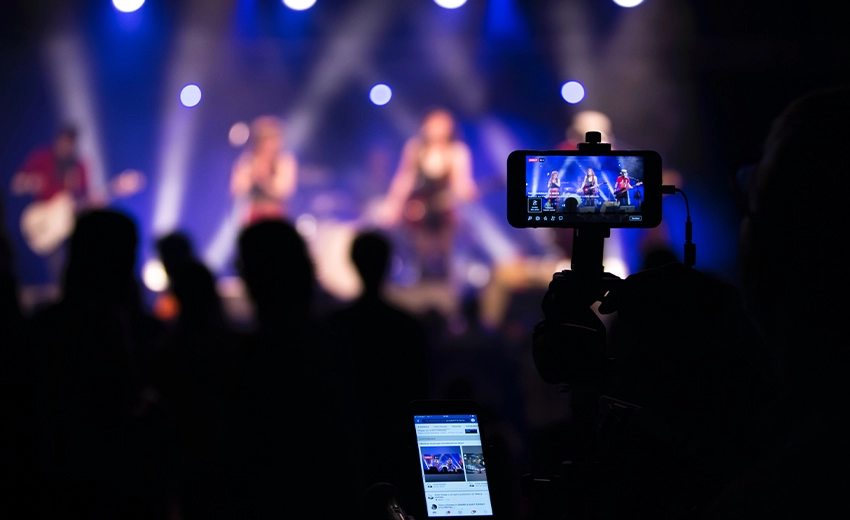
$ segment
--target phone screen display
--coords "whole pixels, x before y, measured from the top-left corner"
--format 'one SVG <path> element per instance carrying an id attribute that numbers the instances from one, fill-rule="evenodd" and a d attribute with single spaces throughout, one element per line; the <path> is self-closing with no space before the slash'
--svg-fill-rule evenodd
<path id="1" fill-rule="evenodd" d="M 428 517 L 485 516 L 493 515 L 478 420 L 476 414 L 458 414 L 454 415 L 414 415 L 415 430 Z"/>
<path id="2" fill-rule="evenodd" d="M 529 226 L 540 227 L 580 223 L 593 223 L 617 225 L 622 223 L 639 224 L 643 219 L 643 201 L 647 198 L 643 184 L 644 168 L 644 157 L 632 155 L 614 156 L 590 156 L 526 155 L 525 160 L 525 174 L 526 221 Z"/>

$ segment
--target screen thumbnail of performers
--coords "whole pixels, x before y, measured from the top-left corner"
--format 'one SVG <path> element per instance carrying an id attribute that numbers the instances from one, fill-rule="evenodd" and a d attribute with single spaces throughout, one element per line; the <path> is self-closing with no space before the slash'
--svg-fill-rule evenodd
<path id="1" fill-rule="evenodd" d="M 449 481 L 464 481 L 464 465 L 460 447 L 458 446 L 441 446 L 437 447 L 421 447 L 421 453 L 424 476 L 426 482 Z"/>
<path id="2" fill-rule="evenodd" d="M 640 203 L 643 198 L 641 177 L 644 169 L 643 158 L 632 156 L 553 156 L 527 156 L 526 161 L 526 192 L 529 220 L 551 221 L 564 219 L 564 214 L 595 213 L 611 215 L 620 215 L 640 213 Z"/>
<path id="3" fill-rule="evenodd" d="M 481 447 L 469 446 L 464 446 L 463 459 L 467 480 L 472 481 L 477 480 L 486 481 L 486 470 Z"/>

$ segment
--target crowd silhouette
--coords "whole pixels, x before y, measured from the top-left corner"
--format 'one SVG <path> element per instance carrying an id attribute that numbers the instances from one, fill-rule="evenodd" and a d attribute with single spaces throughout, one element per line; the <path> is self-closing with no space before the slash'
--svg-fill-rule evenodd
<path id="1" fill-rule="evenodd" d="M 69 242 L 59 301 L 29 314 L 21 310 L 11 244 L 0 221 L 0 399 L 4 518 L 170 519 L 280 518 L 309 504 L 320 517 L 347 516 L 372 483 L 389 482 L 411 490 L 415 459 L 408 460 L 406 404 L 413 399 L 472 398 L 482 403 L 482 427 L 495 449 L 486 469 L 505 517 L 544 519 L 563 513 L 564 496 L 525 500 L 519 496 L 519 468 L 549 469 L 575 454 L 570 444 L 579 440 L 566 413 L 551 431 L 526 425 L 530 329 L 518 332 L 513 311 L 498 330 L 489 330 L 477 320 L 478 301 L 468 297 L 459 329 L 434 313 L 416 316 L 394 305 L 384 295 L 393 250 L 380 232 L 363 231 L 354 240 L 350 254 L 364 288 L 357 300 L 326 309 L 306 243 L 292 223 L 276 218 L 251 223 L 239 234 L 237 267 L 254 309 L 251 329 L 230 323 L 211 271 L 195 256 L 190 238 L 178 233 L 161 238 L 156 244 L 170 281 L 174 309 L 165 320 L 146 306 L 137 277 L 138 228 L 132 217 L 118 211 L 98 208 L 81 214 Z M 641 406 L 637 419 L 615 424 L 596 439 L 608 465 L 583 487 L 584 518 L 811 518 L 838 510 L 847 484 L 843 324 L 848 315 L 846 255 L 847 231 L 840 223 L 844 207 L 826 203 L 810 214 L 788 212 L 787 190 L 813 162 L 842 165 L 842 145 L 850 140 L 850 89 L 842 88 L 803 96 L 779 115 L 765 144 L 764 156 L 745 187 L 740 242 L 742 281 L 738 288 L 681 264 L 668 251 L 658 251 L 601 302 L 599 313 L 616 315 L 600 384 L 606 394 Z M 514 302 L 524 313 L 539 314 L 539 300 Z"/>

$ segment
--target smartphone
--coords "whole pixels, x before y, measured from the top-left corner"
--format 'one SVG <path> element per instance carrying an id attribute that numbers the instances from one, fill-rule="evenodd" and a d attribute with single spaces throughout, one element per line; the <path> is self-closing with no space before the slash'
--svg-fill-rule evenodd
<path id="1" fill-rule="evenodd" d="M 444 517 L 476 517 L 495 518 L 486 464 L 487 452 L 481 433 L 478 411 L 475 402 L 464 400 L 427 400 L 411 402 L 410 407 L 410 422 L 412 426 L 412 450 L 417 458 L 421 497 L 418 509 L 425 512 L 429 518 Z"/>
<path id="2" fill-rule="evenodd" d="M 518 150 L 510 154 L 507 161 L 507 216 L 510 224 L 517 228 L 556 227 L 565 228 L 651 228 L 661 223 L 661 156 L 655 151 L 604 150 L 591 152 L 574 150 L 552 150 L 548 151 Z"/>

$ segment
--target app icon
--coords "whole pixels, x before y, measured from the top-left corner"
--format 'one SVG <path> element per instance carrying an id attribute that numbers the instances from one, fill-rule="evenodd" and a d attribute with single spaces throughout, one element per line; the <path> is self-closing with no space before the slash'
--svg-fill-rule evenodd
<path id="1" fill-rule="evenodd" d="M 559 219 L 557 220 L 563 220 L 563 216 L 559 216 Z"/>
<path id="2" fill-rule="evenodd" d="M 536 216 L 535 219 L 535 220 L 539 221 L 541 217 L 540 216 Z"/>

